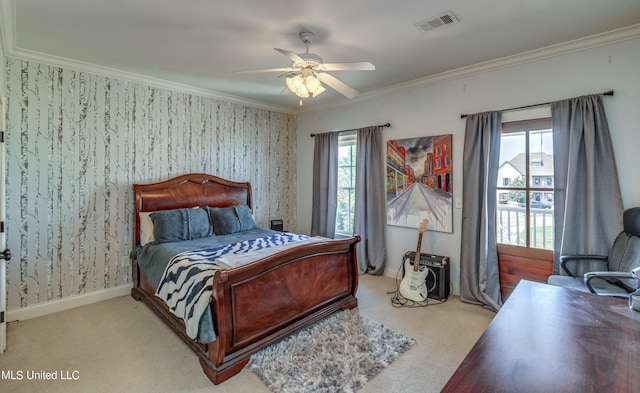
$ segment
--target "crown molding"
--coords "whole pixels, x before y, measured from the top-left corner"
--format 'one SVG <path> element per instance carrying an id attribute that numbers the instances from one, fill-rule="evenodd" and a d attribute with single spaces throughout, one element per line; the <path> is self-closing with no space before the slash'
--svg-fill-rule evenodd
<path id="1" fill-rule="evenodd" d="M 16 47 L 15 16 L 15 5 L 14 0 L 0 0 L 0 33 L 3 52 L 6 57 L 36 62 L 53 66 L 67 68 L 75 70 L 152 86 L 180 92 L 252 107 L 288 114 L 295 114 L 296 110 L 286 107 L 258 101 L 179 83 L 112 68 L 29 50 Z"/>
<path id="2" fill-rule="evenodd" d="M 425 77 L 397 84 L 359 95 L 350 101 L 350 103 L 363 101 L 391 94 L 423 87 L 502 69 L 546 59 L 629 40 L 640 38 L 640 23 L 630 26 L 590 36 L 513 55 L 491 60 Z M 330 104 L 300 110 L 299 113 L 316 111 L 344 105 Z"/>
<path id="3" fill-rule="evenodd" d="M 59 66 L 168 89 L 262 109 L 289 114 L 313 112 L 340 106 L 344 106 L 344 102 L 295 109 L 217 92 L 188 85 L 125 71 L 18 48 L 16 46 L 15 17 L 15 0 L 0 0 L 0 40 L 6 57 L 28 60 L 55 66 Z M 362 94 L 350 100 L 349 104 L 387 95 L 493 71 L 606 45 L 633 39 L 640 37 L 640 23 L 630 26 L 574 40 L 484 62 L 397 84 Z"/>
<path id="4" fill-rule="evenodd" d="M 3 54 L 6 56 L 11 46 L 15 45 L 15 8 L 13 0 L 0 0 L 0 43 Z"/>
<path id="5" fill-rule="evenodd" d="M 7 57 L 36 62 L 53 66 L 71 69 L 75 70 L 152 86 L 178 92 L 200 96 L 261 109 L 290 114 L 296 113 L 289 108 L 270 104 L 263 102 L 226 94 L 175 82 L 147 76 L 117 69 L 46 54 L 38 52 L 22 49 L 13 49 L 6 53 Z"/>

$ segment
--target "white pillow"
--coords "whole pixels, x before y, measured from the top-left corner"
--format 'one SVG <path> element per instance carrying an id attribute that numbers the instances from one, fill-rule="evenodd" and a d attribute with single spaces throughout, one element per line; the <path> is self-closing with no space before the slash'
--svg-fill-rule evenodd
<path id="1" fill-rule="evenodd" d="M 139 212 L 140 228 L 140 242 L 142 246 L 146 244 L 154 241 L 153 223 L 150 216 L 151 212 Z"/>

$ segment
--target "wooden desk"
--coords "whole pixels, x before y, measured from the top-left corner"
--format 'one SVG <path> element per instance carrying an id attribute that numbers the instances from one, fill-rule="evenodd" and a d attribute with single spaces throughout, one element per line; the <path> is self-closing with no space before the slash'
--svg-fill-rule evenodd
<path id="1" fill-rule="evenodd" d="M 517 286 L 504 305 L 446 385 L 442 392 L 602 392 L 640 392 L 640 313 L 629 308 L 626 301 L 523 280 Z"/>

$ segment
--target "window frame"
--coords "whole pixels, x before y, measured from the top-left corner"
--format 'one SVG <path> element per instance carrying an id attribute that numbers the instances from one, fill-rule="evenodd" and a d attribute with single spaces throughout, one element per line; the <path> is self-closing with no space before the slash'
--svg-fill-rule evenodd
<path id="1" fill-rule="evenodd" d="M 543 194 L 547 192 L 554 193 L 554 185 L 547 186 L 547 178 L 544 179 L 538 178 L 538 185 L 531 184 L 535 182 L 531 177 L 530 164 L 531 166 L 530 133 L 543 130 L 553 129 L 551 117 L 547 116 L 540 117 L 523 120 L 503 121 L 502 126 L 501 137 L 506 134 L 515 133 L 525 133 L 525 187 L 503 186 L 496 186 L 497 193 L 507 193 L 512 191 L 525 192 L 525 222 L 526 234 L 525 245 L 518 245 L 507 243 L 497 243 L 498 251 L 515 255 L 526 256 L 532 252 L 542 258 L 547 258 L 553 255 L 553 241 L 551 245 L 552 249 L 536 247 L 531 247 L 531 198 L 533 194 L 537 192 Z M 499 198 L 497 198 L 495 203 L 499 204 Z M 499 223 L 496 223 L 496 228 L 499 228 Z M 496 220 L 500 219 L 496 213 Z"/>
<path id="2" fill-rule="evenodd" d="M 340 166 L 340 155 L 338 151 L 338 173 L 340 172 L 340 168 L 349 167 L 353 171 L 351 179 L 354 180 L 350 187 L 341 187 L 338 182 L 336 193 L 337 193 L 336 198 L 336 213 L 335 234 L 338 236 L 352 236 L 354 228 L 355 200 L 355 172 L 357 169 L 357 131 L 350 131 L 339 134 L 338 149 L 349 145 L 352 149 L 351 165 L 347 166 Z M 341 190 L 353 190 L 354 196 L 353 206 L 351 203 L 350 198 L 348 202 L 349 208 L 348 210 L 340 209 L 340 204 L 338 200 L 338 197 Z M 344 211 L 348 211 L 350 216 L 350 224 L 351 231 L 338 230 L 338 219 L 340 210 Z"/>

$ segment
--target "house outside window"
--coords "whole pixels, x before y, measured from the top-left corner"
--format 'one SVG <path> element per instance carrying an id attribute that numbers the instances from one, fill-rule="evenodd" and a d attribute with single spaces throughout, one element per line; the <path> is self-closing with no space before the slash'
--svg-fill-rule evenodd
<path id="1" fill-rule="evenodd" d="M 336 222 L 335 231 L 337 235 L 352 236 L 354 228 L 355 196 L 356 162 L 356 132 L 344 133 L 339 135 L 338 168 L 338 180 L 337 201 Z"/>
<path id="2" fill-rule="evenodd" d="M 550 118 L 536 119 L 503 123 L 500 160 L 497 189 L 498 194 L 497 219 L 497 243 L 513 246 L 549 250 L 553 250 L 554 223 L 553 218 L 553 135 Z"/>

